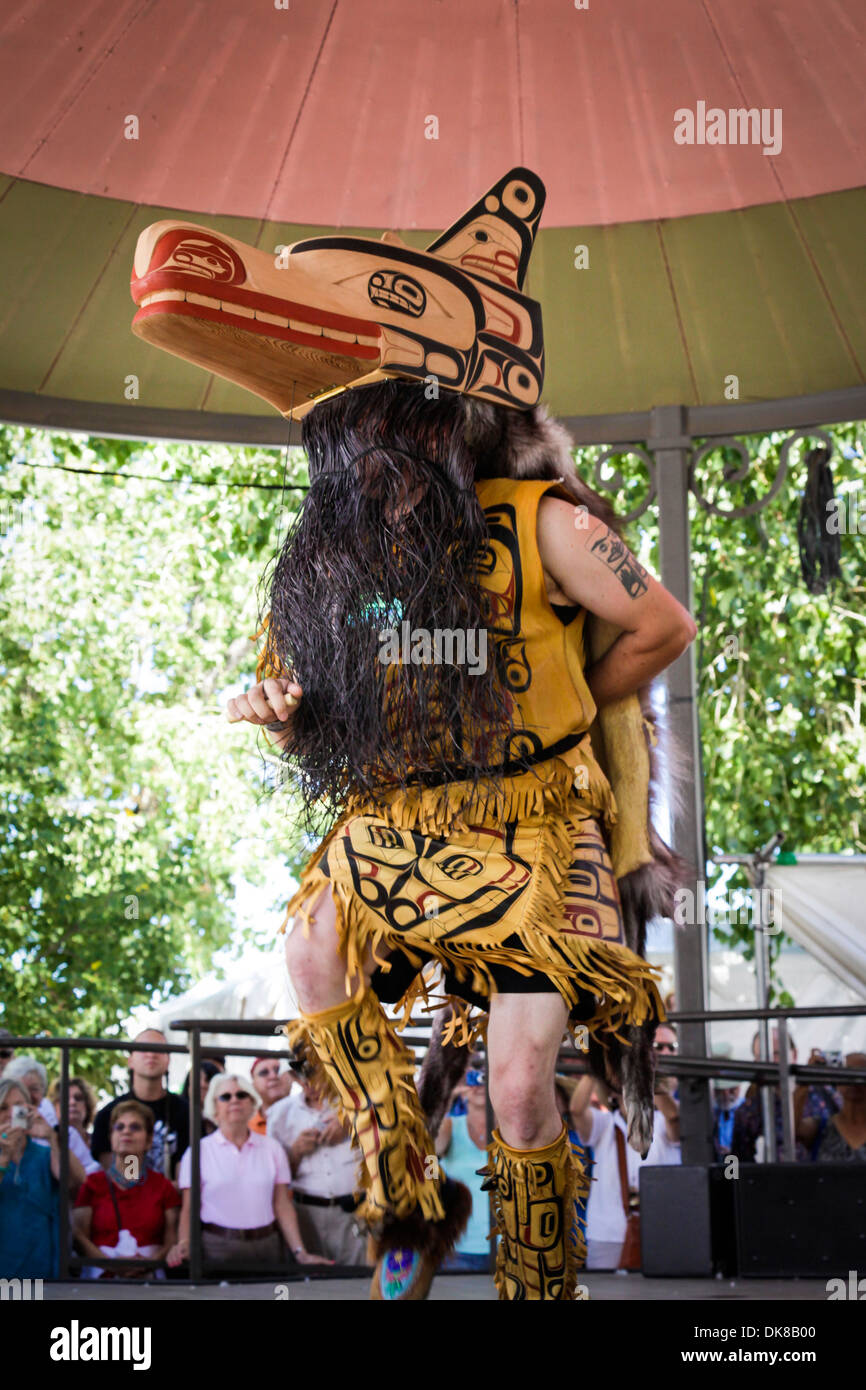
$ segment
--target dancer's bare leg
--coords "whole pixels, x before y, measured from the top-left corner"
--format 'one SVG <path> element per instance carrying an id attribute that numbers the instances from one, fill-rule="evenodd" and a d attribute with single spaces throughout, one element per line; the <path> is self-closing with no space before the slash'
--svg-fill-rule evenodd
<path id="1" fill-rule="evenodd" d="M 556 1060 L 567 1024 L 567 1008 L 559 993 L 497 994 L 491 1001 L 487 1040 L 491 1100 L 500 1133 L 505 1143 L 514 1148 L 528 1150 L 540 1148 L 556 1139 L 562 1131 L 562 1120 L 556 1108 L 554 1085 Z"/>
<path id="2" fill-rule="evenodd" d="M 346 958 L 339 952 L 336 925 L 336 910 L 330 887 L 326 884 L 312 904 L 308 935 L 299 917 L 294 918 L 286 937 L 285 947 L 287 966 L 302 1012 L 316 1013 L 345 1002 L 348 997 L 346 985 Z M 362 962 L 364 981 L 368 985 L 376 964 L 369 947 Z M 356 992 L 359 982 L 357 976 L 350 984 L 351 993 Z M 379 948 L 380 959 L 389 953 Z"/>
<path id="3" fill-rule="evenodd" d="M 492 999 L 487 1034 L 491 1097 L 498 1128 L 493 1132 L 487 1173 L 501 1239 L 497 1249 L 496 1281 L 501 1299 L 570 1300 L 575 1297 L 577 1270 L 586 1250 L 575 1223 L 575 1200 L 588 1192 L 588 1180 L 576 1160 L 554 1097 L 555 1063 L 567 1022 L 567 1007 L 558 993 L 497 995 Z"/>

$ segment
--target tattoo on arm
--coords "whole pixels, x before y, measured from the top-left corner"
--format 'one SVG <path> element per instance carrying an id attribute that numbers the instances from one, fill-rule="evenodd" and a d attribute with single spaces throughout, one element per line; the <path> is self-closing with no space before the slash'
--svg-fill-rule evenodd
<path id="1" fill-rule="evenodd" d="M 647 590 L 647 571 L 640 565 L 624 543 L 611 529 L 606 527 L 602 534 L 595 533 L 595 538 L 590 541 L 590 551 L 615 574 L 630 597 L 636 599 L 642 596 Z"/>

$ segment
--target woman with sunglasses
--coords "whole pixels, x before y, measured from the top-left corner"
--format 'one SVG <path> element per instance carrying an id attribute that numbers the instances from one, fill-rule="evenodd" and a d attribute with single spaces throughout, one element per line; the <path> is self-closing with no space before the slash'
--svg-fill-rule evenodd
<path id="1" fill-rule="evenodd" d="M 290 1189 L 291 1178 L 285 1152 L 277 1140 L 255 1133 L 249 1126 L 262 1101 L 249 1080 L 233 1074 L 220 1074 L 212 1079 L 205 1104 L 205 1114 L 216 1122 L 216 1131 L 201 1141 L 200 1152 L 202 1240 L 205 1265 L 211 1270 L 261 1266 L 274 1268 L 285 1264 L 284 1241 L 298 1263 L 331 1263 L 307 1252 L 300 1233 Z M 188 1149 L 181 1162 L 178 1181 L 183 1194 L 179 1241 L 167 1257 L 172 1267 L 189 1258 L 191 1155 Z"/>
<path id="2" fill-rule="evenodd" d="M 85 1255 L 100 1259 L 110 1258 L 163 1260 L 177 1239 L 179 1197 L 174 1185 L 162 1174 L 147 1165 L 146 1156 L 153 1138 L 154 1118 L 150 1109 L 137 1100 L 119 1102 L 112 1111 L 110 1136 L 111 1160 L 108 1168 L 89 1175 L 83 1184 L 76 1200 L 73 1221 L 76 1246 Z M 142 1277 L 153 1268 L 149 1265 L 139 1270 L 127 1268 L 117 1272 L 124 1277 Z M 104 1273 L 100 1268 L 87 1266 L 81 1271 L 84 1277 L 98 1278 Z M 165 1277 L 164 1270 L 156 1270 L 156 1277 Z"/>

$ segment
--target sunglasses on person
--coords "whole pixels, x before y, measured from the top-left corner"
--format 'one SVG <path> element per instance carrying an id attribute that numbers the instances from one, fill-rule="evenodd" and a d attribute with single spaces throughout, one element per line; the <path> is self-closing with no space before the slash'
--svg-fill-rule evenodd
<path id="1" fill-rule="evenodd" d="M 217 1098 L 219 1101 L 228 1103 L 233 1100 L 253 1100 L 247 1091 L 236 1091 L 234 1092 L 227 1092 L 220 1094 Z"/>

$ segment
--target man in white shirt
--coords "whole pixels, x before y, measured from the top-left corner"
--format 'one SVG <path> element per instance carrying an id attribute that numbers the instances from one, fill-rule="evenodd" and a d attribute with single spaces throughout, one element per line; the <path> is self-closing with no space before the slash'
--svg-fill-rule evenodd
<path id="1" fill-rule="evenodd" d="M 592 1180 L 587 1208 L 587 1269 L 614 1269 L 618 1267 L 626 1230 L 626 1213 L 623 1205 L 619 1158 L 615 1136 L 616 1128 L 623 1134 L 627 1181 L 629 1191 L 638 1191 L 641 1166 L 656 1164 L 679 1164 L 681 1160 L 678 1105 L 671 1094 L 674 1078 L 656 1077 L 654 1128 L 653 1140 L 646 1158 L 642 1159 L 627 1143 L 627 1126 L 619 1110 L 601 1110 L 591 1105 L 591 1098 L 598 1084 L 591 1076 L 583 1076 L 574 1091 L 571 1106 L 571 1115 L 580 1140 L 592 1150 L 593 1160 Z M 658 1055 L 676 1052 L 676 1037 L 668 1025 L 661 1025 L 657 1031 L 655 1046 Z"/>
<path id="2" fill-rule="evenodd" d="M 355 1190 L 358 1186 L 358 1158 L 349 1134 L 326 1099 L 320 1097 L 308 1081 L 298 1076 L 302 1089 L 275 1103 L 267 1112 L 267 1134 L 281 1142 L 287 1153 L 292 1174 L 292 1192 L 301 1233 L 307 1250 L 324 1256 L 342 1265 L 366 1265 L 366 1233 L 359 1229 L 353 1215 L 356 1203 Z"/>

